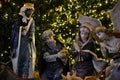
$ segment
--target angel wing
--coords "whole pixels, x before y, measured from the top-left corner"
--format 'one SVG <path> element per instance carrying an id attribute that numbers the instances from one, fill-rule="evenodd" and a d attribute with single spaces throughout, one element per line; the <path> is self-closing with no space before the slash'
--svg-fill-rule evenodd
<path id="1" fill-rule="evenodd" d="M 120 23 L 120 0 L 118 0 L 117 4 L 113 7 L 114 8 L 110 10 L 110 15 L 112 23 L 113 23 L 114 29 L 115 32 L 120 33 L 120 25 L 119 27 Z"/>

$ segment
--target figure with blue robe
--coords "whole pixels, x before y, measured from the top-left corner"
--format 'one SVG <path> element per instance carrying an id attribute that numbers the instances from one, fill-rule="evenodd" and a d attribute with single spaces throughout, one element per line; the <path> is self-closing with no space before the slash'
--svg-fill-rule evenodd
<path id="1" fill-rule="evenodd" d="M 32 17 L 32 15 L 34 11 L 34 4 L 30 3 L 25 3 L 23 7 L 22 6 L 19 13 L 16 17 L 14 23 L 12 26 L 11 42 L 11 56 L 13 68 L 13 71 L 20 77 L 24 79 L 29 78 L 33 78 L 34 76 L 34 72 L 35 64 L 36 54 L 35 39 L 35 22 Z"/>

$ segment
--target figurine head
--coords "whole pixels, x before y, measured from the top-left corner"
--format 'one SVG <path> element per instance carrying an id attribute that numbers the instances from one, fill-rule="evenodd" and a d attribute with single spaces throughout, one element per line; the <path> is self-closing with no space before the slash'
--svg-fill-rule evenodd
<path id="1" fill-rule="evenodd" d="M 108 31 L 105 27 L 101 26 L 96 26 L 98 27 L 95 27 L 93 31 L 96 36 L 98 36 L 96 37 L 100 39 L 98 40 L 104 40 L 111 36 L 112 34 L 111 35 L 110 31 Z"/>
<path id="2" fill-rule="evenodd" d="M 48 39 L 51 37 L 54 37 L 54 35 L 53 31 L 49 29 L 50 30 L 45 30 L 42 35 L 42 39 L 46 41 Z"/>
<path id="3" fill-rule="evenodd" d="M 43 32 L 42 37 L 42 38 L 48 46 L 52 49 L 56 46 L 56 40 L 54 38 L 54 34 L 52 30 L 47 30 Z"/>
<path id="4" fill-rule="evenodd" d="M 91 36 L 91 30 L 92 30 L 90 26 L 92 26 L 88 23 L 86 22 L 82 24 L 79 28 L 79 39 L 81 40 L 85 39 L 83 40 L 88 40 Z"/>
<path id="5" fill-rule="evenodd" d="M 24 7 L 21 7 L 20 12 L 19 14 L 23 16 L 25 16 L 29 18 L 29 16 L 30 18 L 34 11 L 34 4 L 30 3 L 26 3 L 22 6 Z"/>

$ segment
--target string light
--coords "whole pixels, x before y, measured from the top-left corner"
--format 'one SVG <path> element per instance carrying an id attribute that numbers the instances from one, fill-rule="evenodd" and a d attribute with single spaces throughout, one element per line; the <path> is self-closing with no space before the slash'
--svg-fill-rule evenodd
<path id="1" fill-rule="evenodd" d="M 3 55 L 3 53 L 1 53 L 1 58 Z"/>
<path id="2" fill-rule="evenodd" d="M 100 3 L 98 3 L 98 6 L 102 6 L 102 4 Z"/>
<path id="3" fill-rule="evenodd" d="M 7 51 L 4 51 L 4 53 L 7 53 Z"/>
<path id="4" fill-rule="evenodd" d="M 8 18 L 8 14 L 7 13 L 3 16 L 7 19 Z"/>
<path id="5" fill-rule="evenodd" d="M 98 51 L 100 51 L 100 48 L 95 49 Z"/>
<path id="6" fill-rule="evenodd" d="M 102 10 L 101 13 L 101 15 L 105 14 L 105 10 Z"/>
<path id="7" fill-rule="evenodd" d="M 106 5 L 108 2 L 108 0 L 105 0 Z"/>
<path id="8" fill-rule="evenodd" d="M 16 3 L 12 3 L 13 7 L 15 4 Z"/>

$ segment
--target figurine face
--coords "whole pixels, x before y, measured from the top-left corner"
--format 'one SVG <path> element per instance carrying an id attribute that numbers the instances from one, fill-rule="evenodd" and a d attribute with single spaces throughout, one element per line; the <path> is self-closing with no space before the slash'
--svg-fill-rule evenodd
<path id="1" fill-rule="evenodd" d="M 90 32 L 88 28 L 84 27 L 83 27 L 81 28 L 80 29 L 80 33 L 81 39 L 87 39 L 89 35 Z"/>
<path id="2" fill-rule="evenodd" d="M 96 35 L 100 40 L 104 40 L 106 38 L 106 34 L 103 32 L 97 32 Z"/>
<path id="3" fill-rule="evenodd" d="M 46 43 L 49 47 L 50 48 L 52 49 L 55 48 L 56 44 L 56 41 L 55 41 L 53 36 L 48 36 L 46 39 L 45 43 L 46 41 Z"/>
<path id="4" fill-rule="evenodd" d="M 46 43 L 50 43 L 54 41 L 54 37 L 52 36 L 47 36 L 46 39 Z"/>
<path id="5" fill-rule="evenodd" d="M 28 18 L 29 17 L 32 15 L 33 11 L 32 9 L 29 9 L 25 10 L 25 14 Z"/>

